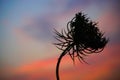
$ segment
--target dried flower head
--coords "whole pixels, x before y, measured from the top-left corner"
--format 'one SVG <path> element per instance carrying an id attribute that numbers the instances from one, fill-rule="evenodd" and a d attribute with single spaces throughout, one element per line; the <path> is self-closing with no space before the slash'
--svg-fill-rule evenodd
<path id="1" fill-rule="evenodd" d="M 83 57 L 87 55 L 88 54 L 101 52 L 104 48 L 108 41 L 108 39 L 106 39 L 103 35 L 105 34 L 101 32 L 97 27 L 97 23 L 92 21 L 87 17 L 86 16 L 86 15 L 81 12 L 80 12 L 75 15 L 75 16 L 72 20 L 68 22 L 67 27 L 67 32 L 66 30 L 62 30 L 60 34 L 56 29 L 55 31 L 56 35 L 55 37 L 59 42 L 60 43 L 55 43 L 55 45 L 56 45 L 58 49 L 65 51 L 65 49 L 67 54 L 68 52 L 73 61 L 76 56 L 80 61 L 84 61 L 85 62 Z"/>

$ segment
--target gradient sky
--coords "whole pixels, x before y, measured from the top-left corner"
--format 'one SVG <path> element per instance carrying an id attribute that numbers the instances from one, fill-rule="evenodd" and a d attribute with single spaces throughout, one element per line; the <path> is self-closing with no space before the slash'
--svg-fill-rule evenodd
<path id="1" fill-rule="evenodd" d="M 54 36 L 53 30 L 54 28 L 58 30 L 59 31 L 62 29 L 66 28 L 66 26 L 67 22 L 71 20 L 75 15 L 77 12 L 82 11 L 89 17 L 94 21 L 98 22 L 99 27 L 105 34 L 110 40 L 104 51 L 99 54 L 95 54 L 90 56 L 91 57 L 86 57 L 86 61 L 91 64 L 90 65 L 82 64 L 77 61 L 76 60 L 76 65 L 74 66 L 71 59 L 67 56 L 63 59 L 61 64 L 60 71 L 61 79 L 64 80 L 115 80 L 119 80 L 120 78 L 118 74 L 120 74 L 120 50 L 119 52 L 120 46 L 120 36 L 119 38 L 120 32 L 120 5 L 119 7 L 120 1 L 118 0 L 0 0 L 0 76 L 9 80 L 55 80 L 55 67 L 57 60 L 58 57 L 61 52 L 52 44 L 56 41 L 53 36 Z"/>

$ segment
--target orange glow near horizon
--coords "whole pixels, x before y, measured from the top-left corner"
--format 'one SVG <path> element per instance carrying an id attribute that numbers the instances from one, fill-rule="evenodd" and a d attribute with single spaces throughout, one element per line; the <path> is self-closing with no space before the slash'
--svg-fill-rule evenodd
<path id="1" fill-rule="evenodd" d="M 115 48 L 109 47 L 106 49 L 105 49 L 104 53 L 100 53 L 104 56 L 92 56 L 91 55 L 90 60 L 96 60 L 99 62 L 97 63 L 93 63 L 89 65 L 85 64 L 81 64 L 78 60 L 76 60 L 76 64 L 74 66 L 72 62 L 72 61 L 69 56 L 64 57 L 62 60 L 60 67 L 60 76 L 61 80 L 74 80 L 72 79 L 79 80 L 101 80 L 99 79 L 104 80 L 109 80 L 109 77 L 112 77 L 117 76 L 113 73 L 118 67 L 116 66 L 120 66 L 119 63 L 120 65 L 120 60 L 118 55 L 112 55 L 114 51 L 118 50 L 118 49 L 120 46 L 116 45 L 112 46 Z M 11 80 L 15 80 L 16 76 L 20 77 L 21 79 L 19 80 L 33 80 L 37 79 L 50 80 L 56 80 L 55 75 L 55 70 L 56 66 L 57 58 L 51 58 L 53 59 L 48 59 L 40 61 L 35 62 L 27 65 L 20 66 L 20 67 L 13 70 L 12 69 L 13 74 L 10 76 Z M 101 57 L 102 58 L 97 58 L 97 57 Z M 91 62 L 93 61 L 88 61 Z M 96 53 L 95 55 L 97 55 Z M 102 60 L 103 59 L 105 60 Z M 111 76 L 112 75 L 114 76 Z"/>

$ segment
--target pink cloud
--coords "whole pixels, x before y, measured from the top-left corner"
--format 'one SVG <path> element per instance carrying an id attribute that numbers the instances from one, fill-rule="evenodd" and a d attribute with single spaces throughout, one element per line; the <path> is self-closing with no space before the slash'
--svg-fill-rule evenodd
<path id="1" fill-rule="evenodd" d="M 111 73 L 115 71 L 116 70 L 118 70 L 116 73 L 116 75 L 119 71 L 119 69 L 119 68 L 116 67 L 119 66 L 120 62 L 119 56 L 120 56 L 118 53 L 119 53 L 119 49 L 120 45 L 114 45 L 106 48 L 104 52 L 99 55 L 97 54 L 94 55 L 89 57 L 88 60 L 92 60 L 88 62 L 90 62 L 93 61 L 93 63 L 89 65 L 85 64 L 81 64 L 77 59 L 75 65 L 73 65 L 72 61 L 69 56 L 64 57 L 62 60 L 60 67 L 60 78 L 63 80 L 67 80 L 67 79 L 71 80 L 75 79 L 76 80 L 81 80 L 79 79 L 86 80 L 98 80 L 100 79 L 105 80 L 109 80 L 109 77 L 115 78 L 113 77 L 118 77 L 118 76 Z M 10 70 L 12 71 L 12 75 L 9 77 L 8 78 L 12 80 L 35 80 L 39 79 L 48 80 L 56 80 L 55 75 L 55 69 L 57 60 L 56 56 L 55 58 L 49 59 L 44 60 L 35 62 L 34 63 L 28 64 L 15 68 L 17 69 Z M 97 62 L 94 63 L 94 61 L 95 61 Z M 114 76 L 111 76 L 112 75 Z"/>

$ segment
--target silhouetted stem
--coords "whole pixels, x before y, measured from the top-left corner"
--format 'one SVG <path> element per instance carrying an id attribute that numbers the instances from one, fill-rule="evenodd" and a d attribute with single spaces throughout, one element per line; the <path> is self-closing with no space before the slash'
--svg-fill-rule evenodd
<path id="1" fill-rule="evenodd" d="M 57 80 L 60 80 L 59 75 L 59 66 L 61 61 L 63 57 L 63 55 L 64 57 L 66 53 L 71 49 L 72 45 L 69 45 L 62 53 L 58 59 L 58 61 L 56 67 L 56 76 Z"/>

